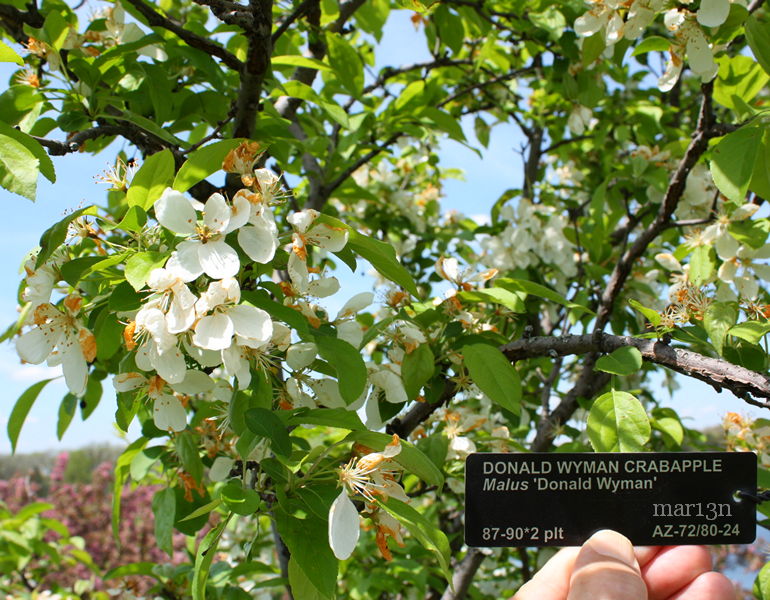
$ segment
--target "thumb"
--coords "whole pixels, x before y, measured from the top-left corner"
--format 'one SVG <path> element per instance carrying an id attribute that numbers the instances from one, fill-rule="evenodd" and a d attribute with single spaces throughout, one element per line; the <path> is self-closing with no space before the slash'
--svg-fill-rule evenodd
<path id="1" fill-rule="evenodd" d="M 647 589 L 642 579 L 639 566 L 636 560 L 631 542 L 621 534 L 610 530 L 603 530 L 596 533 L 584 543 L 576 559 L 570 585 L 568 600 L 647 600 Z"/>

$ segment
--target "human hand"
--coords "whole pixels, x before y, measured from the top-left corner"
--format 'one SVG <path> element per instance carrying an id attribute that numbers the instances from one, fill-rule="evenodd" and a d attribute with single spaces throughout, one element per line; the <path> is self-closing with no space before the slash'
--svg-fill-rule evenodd
<path id="1" fill-rule="evenodd" d="M 629 540 L 619 533 L 609 530 L 603 530 L 596 533 L 579 548 L 564 548 L 553 557 L 531 580 L 521 587 L 512 600 L 735 600 L 736 594 L 733 585 L 724 575 L 711 571 L 711 560 L 708 550 L 701 546 L 633 547 Z"/>

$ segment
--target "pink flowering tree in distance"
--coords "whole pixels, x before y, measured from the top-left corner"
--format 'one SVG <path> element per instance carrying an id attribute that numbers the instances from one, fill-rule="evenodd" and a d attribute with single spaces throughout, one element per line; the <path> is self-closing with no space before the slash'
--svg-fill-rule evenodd
<path id="1" fill-rule="evenodd" d="M 78 190 L 88 201 L 45 229 L 24 263 L 18 317 L 3 335 L 25 363 L 60 365 L 68 391 L 58 408 L 60 434 L 74 418 L 88 419 L 106 387 L 115 388 L 117 427 L 142 426 L 114 466 L 110 523 L 120 544 L 128 502 L 146 485 L 156 548 L 106 574 L 114 581 L 137 574 L 155 578 L 167 598 L 464 598 L 496 598 L 515 592 L 547 555 L 528 547 L 484 551 L 463 545 L 463 458 L 475 451 L 647 451 L 705 447 L 703 435 L 687 428 L 659 390 L 691 377 L 764 410 L 770 407 L 768 367 L 770 142 L 766 121 L 770 70 L 770 16 L 763 0 L 526 1 L 522 0 L 211 0 L 83 2 L 7 0 L 0 3 L 0 60 L 18 67 L 0 94 L 0 186 L 33 201 L 39 175 L 55 181 L 58 156 L 77 152 L 109 155 L 108 191 Z M 438 161 L 446 144 L 466 144 L 509 176 L 508 189 L 493 198 L 466 187 L 464 213 L 442 210 L 448 179 L 460 175 Z M 728 423 L 733 448 L 758 451 L 760 483 L 770 481 L 770 457 L 760 443 L 768 421 L 744 422 L 733 414 Z M 396 20 L 411 31 L 415 61 L 394 63 L 381 42 Z M 14 448 L 30 408 L 48 381 L 40 381 L 17 399 L 7 426 Z M 765 566 L 755 588 L 760 598 L 770 597 L 770 573 Z M 44 591 L 44 581 L 27 580 L 27 596 Z"/>

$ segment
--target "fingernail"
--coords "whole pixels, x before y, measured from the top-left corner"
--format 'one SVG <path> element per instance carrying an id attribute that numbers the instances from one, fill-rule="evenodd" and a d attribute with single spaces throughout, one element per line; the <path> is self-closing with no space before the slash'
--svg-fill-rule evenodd
<path id="1" fill-rule="evenodd" d="M 621 534 L 611 530 L 599 530 L 584 544 L 592 550 L 599 554 L 619 561 L 629 566 L 636 566 L 636 561 L 633 546 L 629 540 Z"/>

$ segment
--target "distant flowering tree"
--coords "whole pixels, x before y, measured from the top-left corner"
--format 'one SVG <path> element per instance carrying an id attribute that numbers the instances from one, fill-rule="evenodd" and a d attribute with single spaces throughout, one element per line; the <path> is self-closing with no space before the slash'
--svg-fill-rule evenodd
<path id="1" fill-rule="evenodd" d="M 18 320 L 5 333 L 25 363 L 61 365 L 68 392 L 60 405 L 58 431 L 63 433 L 79 408 L 87 419 L 108 384 L 116 390 L 116 423 L 123 430 L 138 421 L 142 432 L 115 463 L 111 523 L 118 538 L 137 486 L 152 485 L 153 536 L 166 555 L 174 555 L 179 534 L 187 536 L 190 564 L 165 568 L 149 550 L 133 565 L 111 575 L 148 574 L 181 597 L 426 598 L 495 597 L 514 592 L 542 557 L 537 549 L 480 550 L 463 546 L 463 460 L 470 452 L 675 450 L 703 442 L 655 392 L 661 374 L 690 376 L 763 408 L 770 406 L 766 336 L 770 331 L 768 179 L 767 83 L 770 78 L 770 28 L 763 0 L 635 1 L 415 0 L 178 1 L 115 0 L 84 10 L 60 1 L 0 3 L 0 59 L 20 67 L 0 97 L 0 185 L 34 199 L 38 175 L 56 179 L 51 155 L 101 152 L 120 140 L 106 198 L 68 214 L 47 229 L 25 262 Z M 518 128 L 522 142 L 510 156 L 486 156 L 510 168 L 511 186 L 497 199 L 467 190 L 469 216 L 441 210 L 446 180 L 458 173 L 439 164 L 437 151 L 448 137 L 484 153 L 493 136 Z M 380 43 L 395 10 L 408 10 L 428 59 L 390 65 Z M 44 380 L 18 398 L 7 429 L 13 447 Z M 363 290 L 351 273 L 371 268 L 370 284 Z M 767 457 L 762 453 L 759 481 L 767 481 Z M 757 592 L 770 595 L 765 570 Z M 755 437 L 735 449 L 757 448 Z"/>

